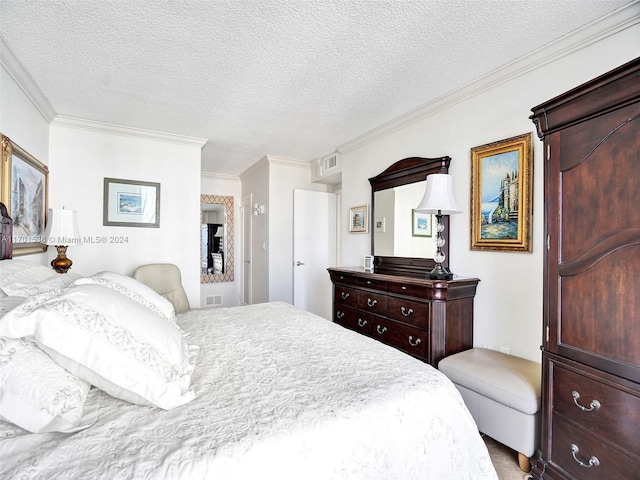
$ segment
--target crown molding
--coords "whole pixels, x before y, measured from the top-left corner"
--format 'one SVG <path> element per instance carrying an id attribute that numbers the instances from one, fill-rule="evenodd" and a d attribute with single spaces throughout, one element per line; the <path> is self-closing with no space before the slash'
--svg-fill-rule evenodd
<path id="1" fill-rule="evenodd" d="M 1 35 L 0 36 L 0 64 L 7 72 L 25 94 L 47 122 L 50 123 L 55 118 L 56 113 L 53 107 L 26 69 L 13 53 Z"/>
<path id="2" fill-rule="evenodd" d="M 305 169 L 308 170 L 310 169 L 310 164 L 306 162 L 288 158 L 268 155 L 264 155 L 260 160 L 249 167 L 243 172 L 240 174 L 240 178 L 244 177 L 252 173 L 253 171 L 258 169 L 265 165 L 277 165 L 286 166 Z"/>
<path id="3" fill-rule="evenodd" d="M 465 85 L 411 111 L 379 126 L 353 139 L 338 146 L 336 150 L 341 154 L 350 152 L 390 134 L 493 88 L 497 85 L 501 84 L 560 59 L 619 32 L 632 27 L 640 23 L 640 15 L 639 11 L 640 1 L 635 1 L 575 31 Z"/>
<path id="4" fill-rule="evenodd" d="M 201 148 L 208 142 L 208 139 L 199 138 L 180 135 L 144 129 L 100 122 L 59 115 L 57 115 L 50 124 L 53 126 L 59 126 L 93 131 L 100 133 L 140 138 L 190 146 Z"/>
<path id="5" fill-rule="evenodd" d="M 231 181 L 240 181 L 240 176 L 238 175 L 225 174 L 219 173 L 201 171 L 201 176 L 204 177 L 222 180 Z"/>

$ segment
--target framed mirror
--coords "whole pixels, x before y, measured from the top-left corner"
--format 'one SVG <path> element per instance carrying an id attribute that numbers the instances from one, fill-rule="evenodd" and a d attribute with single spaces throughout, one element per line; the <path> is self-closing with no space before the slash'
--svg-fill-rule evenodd
<path id="1" fill-rule="evenodd" d="M 234 280 L 234 264 L 233 260 L 234 252 L 234 202 L 232 196 L 207 195 L 202 194 L 201 199 L 201 222 L 200 229 L 201 247 L 200 251 L 201 283 L 229 282 Z"/>
<path id="2" fill-rule="evenodd" d="M 435 220 L 432 215 L 417 214 L 414 209 L 420 202 L 424 194 L 427 175 L 437 173 L 448 173 L 451 158 L 447 156 L 436 158 L 410 157 L 396 162 L 380 174 L 369 179 L 372 189 L 371 212 L 371 253 L 374 257 L 374 271 L 378 273 L 422 277 L 435 266 L 433 256 L 436 250 L 434 226 Z M 449 241 L 449 216 L 444 216 L 443 221 L 445 238 Z M 444 266 L 448 268 L 449 254 L 448 242 L 442 247 L 445 254 Z"/>

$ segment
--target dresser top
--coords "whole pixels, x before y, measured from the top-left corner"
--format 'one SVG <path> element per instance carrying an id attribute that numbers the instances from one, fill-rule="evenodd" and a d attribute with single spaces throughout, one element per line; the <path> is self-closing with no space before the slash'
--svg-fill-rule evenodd
<path id="1" fill-rule="evenodd" d="M 476 285 L 480 280 L 477 278 L 456 276 L 451 280 L 434 280 L 409 276 L 384 274 L 367 271 L 362 267 L 331 267 L 328 271 L 348 274 L 353 275 L 357 275 L 360 277 L 388 281 L 427 286 L 434 288 L 444 288 L 468 285 Z"/>

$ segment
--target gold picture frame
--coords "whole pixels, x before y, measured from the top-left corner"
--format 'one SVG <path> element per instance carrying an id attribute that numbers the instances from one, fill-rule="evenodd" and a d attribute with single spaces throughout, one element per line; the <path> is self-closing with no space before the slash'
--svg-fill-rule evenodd
<path id="1" fill-rule="evenodd" d="M 533 133 L 529 133 L 471 148 L 471 250 L 481 250 L 527 252 L 532 252 L 531 238 L 533 179 Z"/>
<path id="2" fill-rule="evenodd" d="M 354 233 L 368 233 L 369 229 L 369 220 L 368 205 L 360 205 L 362 206 L 351 207 L 349 214 L 349 232 Z"/>
<path id="3" fill-rule="evenodd" d="M 12 252 L 14 256 L 46 252 L 47 248 L 45 241 L 45 231 L 48 208 L 48 167 L 39 161 L 25 150 L 4 135 L 0 134 L 1 147 L 0 200 L 6 207 L 13 224 Z"/>

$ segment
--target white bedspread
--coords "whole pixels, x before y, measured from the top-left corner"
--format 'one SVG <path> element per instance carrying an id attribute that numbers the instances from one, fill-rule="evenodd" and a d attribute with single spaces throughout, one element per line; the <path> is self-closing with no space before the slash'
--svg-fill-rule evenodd
<path id="1" fill-rule="evenodd" d="M 281 302 L 244 307 L 192 311 L 177 318 L 184 330 L 191 333 L 189 342 L 202 347 L 192 382 L 198 397 L 187 405 L 168 411 L 128 404 L 93 389 L 100 402 L 99 420 L 90 428 L 74 434 L 30 434 L 5 424 L 0 426 L 0 479 L 215 479 L 219 480 L 268 479 L 360 479 L 381 480 L 442 479 L 459 480 L 497 479 L 487 451 L 471 417 L 452 383 L 437 370 L 396 350 Z"/>

